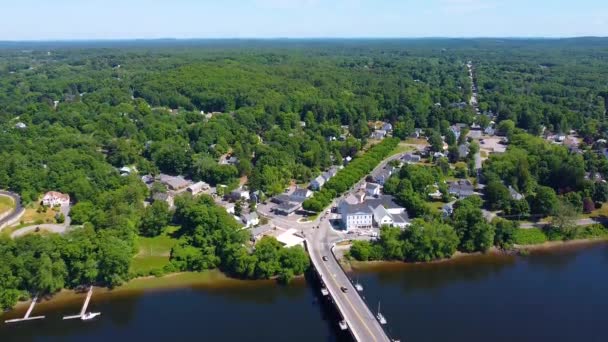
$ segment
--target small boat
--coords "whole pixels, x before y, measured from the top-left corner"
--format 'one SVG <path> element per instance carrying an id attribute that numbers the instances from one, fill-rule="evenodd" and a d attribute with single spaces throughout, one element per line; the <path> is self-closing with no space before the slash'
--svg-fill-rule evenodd
<path id="1" fill-rule="evenodd" d="M 383 315 L 381 314 L 380 309 L 380 303 L 379 301 L 378 307 L 377 316 L 376 316 L 379 322 L 383 325 L 387 324 L 387 321 Z"/>
<path id="2" fill-rule="evenodd" d="M 339 322 L 339 327 L 340 325 L 341 330 L 347 330 L 348 328 L 348 327 L 347 323 L 343 320 Z"/>
<path id="3" fill-rule="evenodd" d="M 98 316 L 102 314 L 100 313 L 94 313 L 88 312 L 90 313 L 85 313 L 85 314 L 81 316 L 81 320 L 86 321 L 84 320 L 89 320 L 93 319 Z"/>
<path id="4" fill-rule="evenodd" d="M 354 286 L 358 292 L 362 292 L 363 291 L 363 287 L 358 281 L 358 279 L 357 279 L 354 285 Z"/>

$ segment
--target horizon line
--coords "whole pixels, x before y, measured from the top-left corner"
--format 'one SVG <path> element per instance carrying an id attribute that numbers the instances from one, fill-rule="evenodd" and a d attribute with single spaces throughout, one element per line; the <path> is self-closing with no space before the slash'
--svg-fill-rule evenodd
<path id="1" fill-rule="evenodd" d="M 484 39 L 510 39 L 514 40 L 541 39 L 549 40 L 570 39 L 587 39 L 591 38 L 598 39 L 607 39 L 608 36 L 584 35 L 579 36 L 413 36 L 409 37 L 405 36 L 370 36 L 350 37 L 334 36 L 288 37 L 290 36 L 282 37 L 279 36 L 275 37 L 194 37 L 188 38 L 184 37 L 180 38 L 174 37 L 142 38 L 82 38 L 34 39 L 0 39 L 0 43 L 37 43 L 60 42 L 114 42 L 119 41 L 123 42 L 134 41 L 182 41 L 205 40 L 213 40 L 217 41 L 224 40 L 316 40 L 400 40 L 447 39 L 461 40 Z"/>

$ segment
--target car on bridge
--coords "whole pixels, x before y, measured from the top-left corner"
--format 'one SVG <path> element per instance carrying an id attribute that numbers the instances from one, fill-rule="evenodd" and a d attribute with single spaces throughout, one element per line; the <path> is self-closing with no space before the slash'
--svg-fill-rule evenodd
<path id="1" fill-rule="evenodd" d="M 324 261 L 328 261 L 328 260 L 327 256 L 323 256 L 322 258 Z"/>
<path id="2" fill-rule="evenodd" d="M 343 291 L 341 292 L 347 293 L 348 289 L 346 287 L 342 286 L 339 288 Z"/>

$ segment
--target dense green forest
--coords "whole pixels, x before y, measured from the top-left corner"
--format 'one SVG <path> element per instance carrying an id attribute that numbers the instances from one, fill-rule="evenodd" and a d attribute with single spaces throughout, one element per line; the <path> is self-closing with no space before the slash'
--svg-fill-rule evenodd
<path id="1" fill-rule="evenodd" d="M 608 39 L 527 40 L 436 40 L 173 41 L 81 43 L 0 43 L 0 188 L 20 193 L 25 203 L 36 202 L 42 193 L 53 189 L 71 195 L 73 224 L 83 224 L 85 228 L 62 236 L 29 236 L 15 240 L 0 238 L 0 275 L 0 303 L 5 308 L 31 293 L 52 293 L 61 288 L 96 283 L 115 287 L 133 276 L 128 270 L 138 237 L 158 235 L 170 221 L 178 226 L 179 243 L 172 251 L 170 271 L 220 268 L 231 275 L 248 278 L 290 277 L 302 273 L 309 263 L 302 249 L 281 249 L 275 240 L 265 238 L 254 251 L 244 246 L 245 237 L 236 227 L 235 220 L 207 199 L 177 201 L 175 213 L 161 206 L 143 208 L 149 191 L 137 176 L 121 177 L 117 168 L 135 165 L 140 175 L 166 173 L 233 187 L 245 176 L 251 190 L 260 190 L 269 196 L 282 192 L 292 180 L 302 184 L 347 157 L 356 157 L 368 145 L 371 119 L 393 123 L 395 138 L 406 139 L 418 128 L 427 129 L 430 142 L 436 151 L 451 124 L 484 122 L 470 106 L 457 105 L 470 99 L 471 85 L 465 63 L 473 61 L 482 112 L 495 113 L 510 140 L 509 152 L 485 162 L 483 174 L 495 199 L 484 204 L 471 200 L 459 204 L 450 223 L 431 215 L 423 199 L 423 188 L 452 174 L 444 159 L 431 170 L 406 169 L 387 185 L 413 216 L 423 218 L 402 234 L 386 230 L 380 244 L 353 246 L 362 259 L 426 260 L 448 256 L 455 250 L 474 251 L 511 243 L 513 234 L 506 223 L 489 224 L 479 218 L 482 205 L 518 216 L 553 213 L 556 206 L 571 206 L 576 212 L 608 200 L 607 185 L 585 181 L 585 172 L 597 172 L 608 178 L 608 165 L 597 142 L 608 137 L 605 117 L 608 98 Z M 584 154 L 574 155 L 564 148 L 547 145 L 527 134 L 539 135 L 544 129 L 558 133 L 576 129 L 584 140 Z M 526 195 L 525 204 L 506 199 L 505 187 L 510 185 Z M 320 194 L 306 204 L 316 211 L 331 200 Z M 328 191 L 342 192 L 354 181 L 354 175 Z M 217 163 L 226 154 L 238 158 L 235 164 Z"/>

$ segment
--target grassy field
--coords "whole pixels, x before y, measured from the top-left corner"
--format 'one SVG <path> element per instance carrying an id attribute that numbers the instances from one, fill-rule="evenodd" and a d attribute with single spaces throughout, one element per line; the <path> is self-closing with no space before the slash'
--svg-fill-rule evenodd
<path id="1" fill-rule="evenodd" d="M 515 235 L 515 244 L 522 245 L 528 245 L 541 244 L 549 240 L 542 230 L 538 228 L 533 228 L 531 229 L 517 229 Z"/>
<path id="2" fill-rule="evenodd" d="M 588 214 L 586 214 L 580 215 L 583 217 L 593 218 L 598 217 L 608 217 L 608 204 L 606 203 L 604 203 L 601 207 L 595 210 Z"/>
<path id="3" fill-rule="evenodd" d="M 131 271 L 136 274 L 148 274 L 153 271 L 161 269 L 168 264 L 171 250 L 177 242 L 177 240 L 171 236 L 179 227 L 168 227 L 161 235 L 151 238 L 139 237 L 137 243 L 138 251 L 131 264 Z"/>
<path id="4" fill-rule="evenodd" d="M 394 155 L 402 153 L 409 152 L 414 150 L 414 147 L 411 146 L 404 142 L 400 142 L 390 154 L 390 155 Z"/>
<path id="5" fill-rule="evenodd" d="M 11 197 L 4 196 L 0 196 L 0 214 L 2 214 L 9 211 L 15 207 L 15 204 Z"/>
<path id="6" fill-rule="evenodd" d="M 46 212 L 38 212 L 38 210 L 41 206 L 38 204 L 32 204 L 26 208 L 24 213 L 20 221 L 25 224 L 44 223 L 55 223 L 55 216 L 59 211 L 59 209 L 47 208 Z"/>

